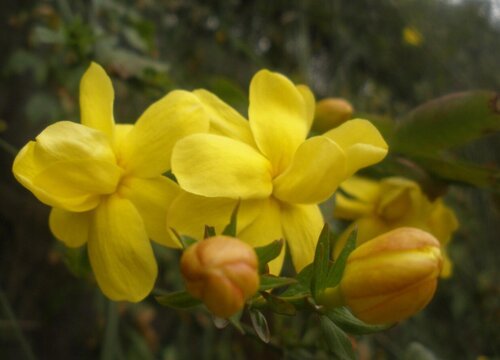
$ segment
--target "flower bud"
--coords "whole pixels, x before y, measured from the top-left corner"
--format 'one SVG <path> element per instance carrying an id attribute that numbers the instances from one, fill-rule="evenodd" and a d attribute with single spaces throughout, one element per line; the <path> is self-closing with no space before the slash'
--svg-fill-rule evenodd
<path id="1" fill-rule="evenodd" d="M 430 234 L 417 228 L 399 228 L 379 236 L 357 247 L 348 258 L 343 276 L 340 285 L 340 295 L 345 303 L 358 318 L 370 324 L 394 323 L 408 318 L 422 309 L 430 302 L 436 289 L 438 277 L 441 271 L 442 261 L 440 243 Z"/>
<path id="2" fill-rule="evenodd" d="M 227 318 L 234 314 L 244 307 L 245 301 L 257 292 L 259 285 L 258 260 L 254 249 L 249 245 L 235 238 L 226 236 L 215 236 L 199 242 L 189 247 L 183 254 L 180 262 L 181 272 L 185 280 L 187 291 L 194 297 L 202 300 L 210 311 L 217 316 Z"/>
<path id="3" fill-rule="evenodd" d="M 321 133 L 325 132 L 335 127 L 352 118 L 353 110 L 352 105 L 347 101 L 341 98 L 327 98 L 316 102 L 315 115 L 313 126 L 313 129 Z"/>

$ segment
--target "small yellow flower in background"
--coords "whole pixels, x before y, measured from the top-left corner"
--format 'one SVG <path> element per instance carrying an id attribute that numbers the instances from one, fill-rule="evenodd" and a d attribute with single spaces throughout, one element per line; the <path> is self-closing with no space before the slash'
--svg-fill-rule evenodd
<path id="1" fill-rule="evenodd" d="M 218 317 L 227 318 L 234 314 L 243 308 L 246 301 L 256 293 L 259 287 L 258 260 L 255 252 L 251 246 L 235 238 L 226 236 L 215 236 L 199 242 L 189 247 L 184 253 L 180 262 L 181 272 L 184 278 L 187 290 L 193 296 L 203 301 L 209 310 Z"/>
<path id="2" fill-rule="evenodd" d="M 354 176 L 341 184 L 341 188 L 348 196 L 337 192 L 334 216 L 341 219 L 355 220 L 341 236 L 335 247 L 335 257 L 339 254 L 351 231 L 357 226 L 358 230 L 357 245 L 361 244 L 379 235 L 399 227 L 409 226 L 421 229 L 434 235 L 441 243 L 444 262 L 441 276 L 445 278 L 451 276 L 452 270 L 452 264 L 447 254 L 446 248 L 450 241 L 453 233 L 458 227 L 458 222 L 453 211 L 445 205 L 441 198 L 432 202 L 427 198 L 416 182 L 401 177 L 391 177 L 376 181 Z"/>
<path id="3" fill-rule="evenodd" d="M 239 207 L 237 237 L 253 246 L 260 246 L 284 237 L 290 250 L 295 268 L 299 271 L 312 261 L 316 243 L 324 223 L 322 215 L 317 204 L 329 198 L 340 183 L 361 168 L 378 162 L 384 158 L 387 152 L 387 145 L 375 127 L 366 120 L 358 119 L 348 121 L 323 135 L 306 139 L 313 121 L 315 101 L 312 92 L 304 85 L 297 86 L 281 74 L 261 70 L 252 78 L 250 89 L 249 122 L 214 95 L 204 90 L 194 91 L 210 117 L 210 133 L 190 135 L 181 140 L 175 145 L 172 155 L 172 170 L 184 192 L 173 203 L 168 215 L 168 226 L 181 233 L 200 239 L 203 235 L 204 224 L 213 225 L 218 232 L 223 229 L 237 201 L 242 199 Z M 283 251 L 281 256 L 271 262 L 269 270 L 277 274 L 281 269 L 284 257 Z"/>
<path id="4" fill-rule="evenodd" d="M 179 247 L 178 242 L 170 237 L 165 227 L 165 219 L 168 205 L 178 193 L 178 186 L 161 174 L 170 168 L 170 155 L 174 143 L 183 136 L 208 129 L 208 119 L 202 112 L 195 96 L 188 92 L 174 91 L 152 105 L 145 111 L 134 125 L 116 125 L 113 116 L 114 93 L 111 81 L 100 65 L 92 63 L 81 79 L 80 90 L 81 124 L 67 121 L 57 122 L 49 126 L 19 151 L 13 165 L 13 172 L 18 181 L 28 189 L 42 202 L 52 207 L 49 223 L 55 237 L 70 247 L 78 247 L 87 243 L 90 262 L 99 286 L 108 297 L 114 300 L 140 301 L 151 291 L 157 275 L 157 267 L 149 238 L 166 246 Z"/>
<path id="5" fill-rule="evenodd" d="M 422 34 L 414 27 L 410 26 L 406 26 L 403 30 L 402 36 L 405 43 L 409 45 L 417 47 L 421 45 L 422 44 L 424 40 Z"/>
<path id="6" fill-rule="evenodd" d="M 381 235 L 359 246 L 349 255 L 341 282 L 331 295 L 340 296 L 342 302 L 348 306 L 356 317 L 369 324 L 389 324 L 404 320 L 421 310 L 429 303 L 435 292 L 437 285 L 437 279 L 441 270 L 442 260 L 439 242 L 430 234 L 415 228 L 400 228 Z"/>
<path id="7" fill-rule="evenodd" d="M 314 120 L 313 122 L 312 129 L 318 132 L 322 133 L 340 125 L 346 121 L 352 118 L 353 112 L 353 107 L 347 100 L 340 98 L 325 98 L 316 103 Z"/>

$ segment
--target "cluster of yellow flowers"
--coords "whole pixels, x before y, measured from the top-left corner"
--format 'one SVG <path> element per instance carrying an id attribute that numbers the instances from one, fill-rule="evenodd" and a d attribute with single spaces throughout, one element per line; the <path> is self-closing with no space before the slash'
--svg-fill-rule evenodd
<path id="1" fill-rule="evenodd" d="M 352 180 L 345 181 L 362 168 L 379 162 L 386 156 L 388 146 L 376 128 L 368 121 L 361 119 L 346 120 L 353 110 L 343 102 L 344 113 L 334 128 L 319 136 L 308 137 L 315 113 L 315 97 L 307 86 L 294 84 L 282 75 L 265 70 L 259 71 L 250 82 L 248 120 L 207 90 L 173 91 L 149 107 L 132 126 L 115 124 L 113 113 L 114 92 L 110 79 L 99 65 L 92 63 L 80 82 L 81 124 L 67 121 L 56 122 L 23 147 L 14 162 L 13 171 L 17 179 L 41 201 L 52 207 L 49 223 L 54 236 L 71 248 L 87 244 L 90 262 L 100 288 L 112 300 L 140 301 L 152 291 L 157 274 L 157 266 L 149 239 L 172 248 L 182 247 L 172 230 L 199 240 L 203 238 L 205 224 L 212 226 L 220 233 L 238 202 L 237 237 L 249 245 L 235 252 L 224 253 L 224 238 L 189 248 L 183 256 L 182 269 L 191 293 L 203 299 L 215 312 L 226 316 L 238 309 L 258 288 L 257 265 L 251 247 L 266 245 L 276 239 L 285 239 L 296 270 L 300 271 L 313 260 L 315 247 L 324 222 L 318 204 L 331 197 L 342 182 L 344 191 L 350 192 Z M 345 197 L 337 197 L 339 216 L 352 219 L 376 212 L 385 216 L 390 212 L 382 209 L 387 202 L 405 202 L 396 199 L 379 201 L 361 196 L 359 192 L 352 193 L 366 203 L 360 205 Z M 238 297 L 225 302 L 219 299 L 243 281 L 246 285 Z M 387 225 L 378 233 L 360 226 L 361 243 L 391 229 Z M 270 265 L 270 273 L 277 274 L 281 272 L 285 250 Z M 170 170 L 177 182 L 163 175 Z M 428 219 L 426 230 L 432 230 L 432 219 Z M 445 243 L 450 236 L 435 235 Z M 401 226 L 419 226 L 404 221 Z M 241 269 L 243 276 L 236 279 Z"/>

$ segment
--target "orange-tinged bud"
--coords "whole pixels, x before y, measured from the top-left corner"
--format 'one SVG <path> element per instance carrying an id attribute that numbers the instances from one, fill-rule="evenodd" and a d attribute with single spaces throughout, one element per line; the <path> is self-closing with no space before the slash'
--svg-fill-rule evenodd
<path id="1" fill-rule="evenodd" d="M 316 102 L 315 112 L 315 116 L 313 124 L 313 129 L 322 133 L 340 125 L 344 122 L 352 118 L 353 112 L 353 107 L 349 102 L 341 98 L 326 98 Z"/>
<path id="2" fill-rule="evenodd" d="M 210 311 L 217 316 L 227 318 L 234 314 L 244 307 L 245 301 L 256 293 L 259 287 L 258 260 L 254 249 L 249 245 L 235 238 L 226 236 L 215 236 L 199 242 L 189 247 L 182 256 L 180 264 L 182 274 L 186 284 L 187 291 L 194 297 L 202 300 Z"/>
<path id="3" fill-rule="evenodd" d="M 430 233 L 414 228 L 402 227 L 381 235 L 361 245 L 352 252 L 348 258 L 343 277 L 340 284 L 340 294 L 346 304 L 359 319 L 371 324 L 381 324 L 398 322 L 411 316 L 425 307 L 433 297 L 443 262 L 439 242 Z"/>

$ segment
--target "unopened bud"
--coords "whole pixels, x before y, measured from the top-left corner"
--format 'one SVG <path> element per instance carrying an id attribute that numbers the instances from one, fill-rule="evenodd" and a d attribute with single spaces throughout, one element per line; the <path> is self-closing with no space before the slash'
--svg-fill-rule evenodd
<path id="1" fill-rule="evenodd" d="M 182 256 L 180 264 L 182 274 L 186 284 L 187 291 L 194 297 L 202 300 L 210 311 L 217 316 L 227 318 L 244 308 L 245 301 L 257 292 L 259 285 L 258 260 L 254 249 L 249 245 L 235 238 L 226 236 L 215 236 L 199 242 L 188 248 Z"/>
<path id="2" fill-rule="evenodd" d="M 361 245 L 352 252 L 348 258 L 343 276 L 340 285 L 340 295 L 346 305 L 350 307 L 354 315 L 367 323 L 374 324 L 394 323 L 406 319 L 424 308 L 431 300 L 435 292 L 443 261 L 438 240 L 428 233 L 419 229 L 406 227 L 397 229 L 381 235 Z"/>
<path id="3" fill-rule="evenodd" d="M 321 133 L 323 133 L 335 127 L 352 118 L 353 112 L 353 107 L 349 102 L 341 98 L 326 98 L 316 102 L 315 112 L 315 116 L 313 124 L 313 129 Z"/>

